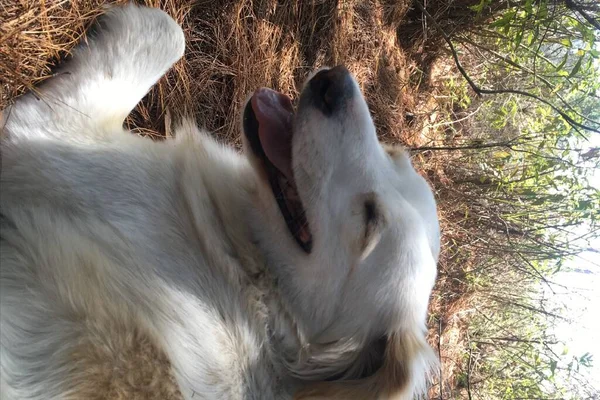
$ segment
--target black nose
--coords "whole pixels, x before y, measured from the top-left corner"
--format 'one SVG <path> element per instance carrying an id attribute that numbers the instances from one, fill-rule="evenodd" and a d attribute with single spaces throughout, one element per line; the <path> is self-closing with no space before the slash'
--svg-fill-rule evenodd
<path id="1" fill-rule="evenodd" d="M 353 96 L 355 88 L 352 78 L 348 70 L 342 64 L 331 69 L 318 72 L 310 81 L 309 84 L 311 90 L 313 103 L 326 115 L 331 115 L 343 107 L 346 102 Z"/>

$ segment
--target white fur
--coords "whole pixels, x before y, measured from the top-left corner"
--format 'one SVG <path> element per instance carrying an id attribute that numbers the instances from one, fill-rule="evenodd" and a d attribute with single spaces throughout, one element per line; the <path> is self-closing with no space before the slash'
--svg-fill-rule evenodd
<path id="1" fill-rule="evenodd" d="M 126 133 L 121 126 L 126 115 L 184 51 L 183 33 L 173 20 L 160 10 L 127 6 L 110 10 L 88 44 L 79 48 L 64 70 L 33 94 L 25 95 L 2 114 L 1 235 L 1 383 L 1 399 L 76 399 L 86 375 L 78 359 L 81 344 L 91 337 L 102 337 L 109 344 L 131 331 L 144 332 L 169 359 L 178 384 L 185 399 L 287 399 L 310 383 L 341 372 L 355 379 L 362 367 L 360 363 L 371 342 L 383 335 L 401 335 L 416 346 L 414 358 L 397 361 L 410 364 L 410 383 L 402 391 L 405 399 L 422 392 L 432 353 L 423 340 L 428 299 L 435 277 L 440 235 L 432 192 L 402 151 L 386 152 L 379 143 L 364 99 L 357 94 L 340 118 L 326 118 L 313 108 L 298 113 L 292 151 L 294 174 L 314 240 L 312 253 L 306 254 L 291 237 L 255 156 L 239 154 L 219 144 L 184 120 L 173 140 L 154 142 Z M 363 246 L 366 229 L 363 212 L 365 195 L 375 199 L 381 220 Z"/>

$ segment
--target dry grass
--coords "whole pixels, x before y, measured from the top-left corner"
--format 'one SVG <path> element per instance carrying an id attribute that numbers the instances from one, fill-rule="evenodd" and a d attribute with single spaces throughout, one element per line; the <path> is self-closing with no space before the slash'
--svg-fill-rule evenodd
<path id="1" fill-rule="evenodd" d="M 182 114 L 195 117 L 199 125 L 204 126 L 222 140 L 238 146 L 238 124 L 240 108 L 247 95 L 260 86 L 267 86 L 296 97 L 306 75 L 316 67 L 343 63 L 353 72 L 362 86 L 382 140 L 414 146 L 429 142 L 436 137 L 426 126 L 436 122 L 438 105 L 434 98 L 430 82 L 423 86 L 424 73 L 414 60 L 422 59 L 423 48 L 411 37 L 409 46 L 398 41 L 404 27 L 415 22 L 407 20 L 410 0 L 335 1 L 331 0 L 285 1 L 279 0 L 145 0 L 145 4 L 163 9 L 178 21 L 186 33 L 187 47 L 185 56 L 152 90 L 128 118 L 129 127 L 143 135 L 159 138 L 169 134 L 171 126 Z M 85 30 L 106 4 L 124 2 L 104 0 L 8 0 L 0 3 L 0 109 L 50 75 L 53 66 L 68 55 L 73 46 L 84 38 Z M 453 275 L 442 273 L 430 310 L 443 321 L 440 341 L 437 321 L 431 324 L 431 342 L 435 346 L 441 343 L 446 393 L 453 385 L 453 373 L 461 359 L 461 321 L 455 317 L 461 308 L 460 287 L 455 287 Z M 418 156 L 416 160 L 426 167 L 429 178 L 443 184 L 443 159 Z M 441 209 L 442 224 L 446 226 L 454 211 Z M 450 268 L 448 258 L 444 256 L 441 269 Z M 435 55 L 429 51 L 428 57 L 433 60 Z M 445 240 L 450 241 L 453 237 L 446 235 Z"/>
<path id="2" fill-rule="evenodd" d="M 187 37 L 187 55 L 148 95 L 129 119 L 130 127 L 151 135 L 164 135 L 169 129 L 169 122 L 177 119 L 178 114 L 194 115 L 200 124 L 228 142 L 237 143 L 239 107 L 248 94 L 258 87 L 266 85 L 295 97 L 307 73 L 319 66 L 343 63 L 357 76 L 366 93 L 381 136 L 390 141 L 407 138 L 405 112 L 415 108 L 415 92 L 418 88 L 410 79 L 416 68 L 398 45 L 396 32 L 408 8 L 407 1 L 377 2 L 317 0 L 300 2 L 268 0 L 254 1 L 241 0 L 233 1 L 145 0 L 145 4 L 164 9 L 183 26 Z M 90 22 L 101 12 L 102 5 L 115 2 L 104 0 L 55 1 L 13 0 L 0 6 L 2 21 L 0 45 L 0 70 L 2 78 L 0 108 L 4 108 L 15 97 L 50 75 L 52 66 L 67 55 L 72 47 L 80 40 Z"/>

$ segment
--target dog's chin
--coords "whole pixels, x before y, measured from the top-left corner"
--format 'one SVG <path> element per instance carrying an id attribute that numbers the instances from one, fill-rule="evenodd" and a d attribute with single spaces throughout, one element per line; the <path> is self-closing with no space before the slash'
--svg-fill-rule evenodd
<path id="1" fill-rule="evenodd" d="M 302 202 L 298 194 L 292 168 L 291 151 L 293 132 L 293 108 L 290 100 L 287 96 L 269 89 L 262 88 L 257 90 L 247 102 L 243 114 L 243 121 L 242 125 L 247 149 L 258 162 L 254 163 L 261 171 L 260 175 L 266 179 L 289 231 L 295 240 L 304 252 L 310 253 L 312 249 L 312 234 L 310 230 Z"/>

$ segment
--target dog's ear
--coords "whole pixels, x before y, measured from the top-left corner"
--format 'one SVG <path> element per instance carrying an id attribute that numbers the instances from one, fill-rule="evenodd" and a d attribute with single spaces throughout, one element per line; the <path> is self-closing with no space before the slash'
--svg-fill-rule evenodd
<path id="1" fill-rule="evenodd" d="M 379 242 L 386 227 L 388 218 L 386 209 L 375 192 L 370 192 L 361 196 L 360 201 L 363 209 L 364 227 L 363 235 L 361 239 L 360 249 L 361 253 L 361 259 L 364 260 L 373 250 Z"/>
<path id="2" fill-rule="evenodd" d="M 384 144 L 383 146 L 386 152 L 395 164 L 401 168 L 411 167 L 412 163 L 411 163 L 409 154 L 406 149 L 402 146 L 398 145 Z"/>
<path id="3" fill-rule="evenodd" d="M 396 144 L 383 144 L 383 148 L 392 159 L 395 160 L 402 158 L 408 155 L 407 151 L 403 146 Z"/>
<path id="4" fill-rule="evenodd" d="M 408 400 L 426 393 L 428 377 L 437 365 L 437 361 L 433 351 L 426 341 L 424 332 L 395 332 L 388 337 L 384 354 L 383 365 L 371 376 L 365 379 L 331 382 L 323 382 L 308 386 L 295 394 L 294 400 L 315 400 L 320 399 L 341 400 L 353 399 L 357 400 L 388 399 Z"/>
<path id="5" fill-rule="evenodd" d="M 349 368 L 327 379 L 328 382 L 332 382 L 341 380 L 358 379 L 368 378 L 374 374 L 382 367 L 387 344 L 388 340 L 387 336 L 382 336 L 371 342 L 366 345 L 355 360 L 352 363 Z"/>

